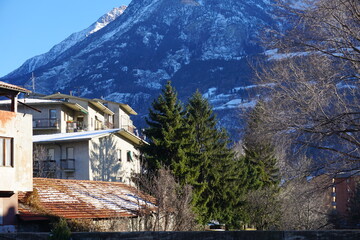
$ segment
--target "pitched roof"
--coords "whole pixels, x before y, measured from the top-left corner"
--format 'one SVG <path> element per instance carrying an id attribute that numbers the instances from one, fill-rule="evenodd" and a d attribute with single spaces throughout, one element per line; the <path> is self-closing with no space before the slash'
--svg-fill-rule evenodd
<path id="1" fill-rule="evenodd" d="M 42 97 L 45 99 L 73 99 L 88 102 L 92 104 L 100 110 L 105 113 L 110 115 L 114 115 L 114 112 L 113 112 L 100 102 L 98 100 L 92 99 L 82 98 L 70 95 L 63 94 L 59 93 L 55 93 L 57 94 L 54 94 Z"/>
<path id="2" fill-rule="evenodd" d="M 29 93 L 32 92 L 24 88 L 11 84 L 0 81 L 0 88 L 14 91 L 25 93 Z"/>
<path id="3" fill-rule="evenodd" d="M 117 182 L 106 182 L 82 180 L 52 179 L 40 178 L 34 178 L 34 189 L 37 193 L 37 210 L 28 206 L 27 203 L 30 193 L 19 192 L 19 201 L 20 205 L 19 210 L 20 216 L 33 216 L 41 212 L 41 208 L 44 215 L 53 215 L 69 219 L 79 218 L 96 219 L 122 217 L 136 217 L 141 212 L 150 212 L 156 208 L 154 204 L 155 198 L 143 193 L 135 188 L 123 183 Z"/>
<path id="4" fill-rule="evenodd" d="M 60 100 L 39 99 L 37 98 L 21 98 L 23 99 L 18 99 L 18 102 L 23 103 L 29 105 L 35 105 L 54 104 L 62 104 L 72 109 L 73 110 L 84 113 L 84 114 L 88 114 L 88 112 L 85 108 L 80 105 L 76 103 L 67 102 Z M 0 100 L 0 105 L 6 105 L 11 104 L 11 100 Z"/>
<path id="5" fill-rule="evenodd" d="M 108 129 L 106 130 L 102 130 L 86 131 L 82 132 L 64 133 L 53 134 L 37 135 L 33 135 L 33 143 L 50 142 L 54 142 L 73 141 L 88 140 L 94 138 L 110 135 L 108 134 L 113 133 L 120 131 L 120 129 Z"/>
<path id="6" fill-rule="evenodd" d="M 126 129 L 122 129 L 116 128 L 118 129 L 108 129 L 104 130 L 86 131 L 82 132 L 64 133 L 52 134 L 38 135 L 34 135 L 33 138 L 33 142 L 35 143 L 58 142 L 63 142 L 67 141 L 68 142 L 89 140 L 95 138 L 106 136 L 107 136 L 112 133 L 115 133 L 131 142 L 136 145 L 147 144 L 146 141 L 143 140 L 137 136 L 130 132 L 125 130 Z"/>
<path id="7" fill-rule="evenodd" d="M 137 115 L 137 112 L 133 109 L 127 104 L 115 102 L 114 101 L 110 101 L 102 99 L 95 98 L 94 100 L 98 101 L 102 103 L 111 103 L 117 105 L 125 111 L 126 113 L 134 115 Z"/>

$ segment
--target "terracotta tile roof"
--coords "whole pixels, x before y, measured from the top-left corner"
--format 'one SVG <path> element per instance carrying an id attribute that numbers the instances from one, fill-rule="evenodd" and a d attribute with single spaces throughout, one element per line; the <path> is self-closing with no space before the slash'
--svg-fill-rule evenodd
<path id="1" fill-rule="evenodd" d="M 42 211 L 42 215 L 54 215 L 69 219 L 72 218 L 88 218 L 95 219 L 121 217 L 134 217 L 138 216 L 139 212 L 147 212 L 155 209 L 154 198 L 141 192 L 135 188 L 123 183 L 115 182 L 107 182 L 80 180 L 50 179 L 39 178 L 34 178 L 34 188 L 39 196 L 35 196 L 37 203 L 36 208 L 27 206 L 27 199 L 30 193 L 19 193 L 19 210 L 20 216 L 32 214 L 37 215 Z"/>
<path id="2" fill-rule="evenodd" d="M 11 84 L 0 81 L 0 90 L 1 88 L 5 89 L 12 90 L 25 93 L 29 93 L 32 92 L 24 88 L 22 88 L 18 86 Z"/>

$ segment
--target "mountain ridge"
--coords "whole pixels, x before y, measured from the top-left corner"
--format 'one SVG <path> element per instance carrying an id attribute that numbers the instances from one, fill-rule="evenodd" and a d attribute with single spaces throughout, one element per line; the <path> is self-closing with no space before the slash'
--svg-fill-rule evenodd
<path id="1" fill-rule="evenodd" d="M 220 113 L 220 122 L 231 122 L 224 125 L 232 125 L 230 116 L 234 116 L 235 112 L 225 113 L 225 109 L 235 109 L 237 104 L 251 107 L 256 94 L 252 89 L 243 88 L 250 84 L 252 75 L 247 59 L 253 56 L 262 54 L 264 50 L 259 43 L 259 34 L 266 28 L 277 24 L 272 15 L 272 2 L 268 0 L 204 0 L 200 1 L 190 0 L 133 0 L 121 15 L 104 27 L 62 52 L 57 58 L 34 70 L 36 78 L 36 87 L 45 94 L 61 91 L 65 93 L 70 91 L 81 97 L 103 97 L 109 100 L 128 103 L 140 114 L 136 120 L 142 126 L 149 106 L 153 98 L 157 96 L 166 81 L 171 79 L 179 94 L 179 98 L 184 102 L 197 88 L 203 93 L 211 91 L 207 98 Z M 1 79 L 19 85 L 30 85 L 30 73 L 20 73 Z"/>

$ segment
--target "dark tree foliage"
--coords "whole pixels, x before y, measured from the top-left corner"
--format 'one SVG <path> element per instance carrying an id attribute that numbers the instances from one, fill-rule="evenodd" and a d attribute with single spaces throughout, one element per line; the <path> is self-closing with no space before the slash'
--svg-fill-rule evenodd
<path id="1" fill-rule="evenodd" d="M 149 126 L 145 131 L 150 143 L 141 148 L 146 158 L 148 175 L 154 173 L 163 166 L 169 168 L 182 186 L 189 184 L 193 187 L 192 206 L 199 223 L 204 224 L 212 220 L 217 220 L 225 224 L 229 227 L 238 227 L 241 219 L 244 215 L 245 194 L 248 188 L 247 176 L 244 172 L 246 168 L 244 159 L 235 157 L 234 151 L 230 147 L 231 143 L 225 130 L 217 127 L 217 120 L 208 101 L 197 91 L 189 100 L 185 112 L 181 104 L 178 100 L 176 92 L 169 81 L 162 93 L 152 104 L 147 121 Z"/>
<path id="2" fill-rule="evenodd" d="M 152 109 L 149 110 L 149 117 L 146 121 L 149 127 L 145 129 L 144 133 L 149 138 L 149 145 L 143 145 L 142 150 L 146 159 L 148 173 L 154 173 L 163 166 L 168 167 L 172 170 L 176 178 L 183 184 L 187 182 L 186 178 L 188 175 L 186 167 L 188 164 L 188 159 L 187 155 L 192 144 L 190 138 L 190 133 L 184 118 L 185 113 L 181 103 L 177 98 L 176 90 L 171 86 L 171 82 L 169 81 L 158 98 L 152 103 Z"/>
<path id="3" fill-rule="evenodd" d="M 270 138 L 262 134 L 262 128 L 265 124 L 262 119 L 263 108 L 264 106 L 261 100 L 248 115 L 248 119 L 247 126 L 244 138 L 244 147 L 243 166 L 242 173 L 246 180 L 245 180 L 247 191 L 246 196 L 247 196 L 243 214 L 244 222 L 255 224 L 256 228 L 263 230 L 276 227 L 278 225 L 280 218 L 279 210 L 275 207 L 279 205 L 277 197 L 279 190 L 279 185 L 280 181 L 279 170 L 277 166 L 277 160 L 275 156 L 275 150 L 271 143 Z M 264 201 L 257 198 L 265 198 Z"/>
<path id="4" fill-rule="evenodd" d="M 190 167 L 198 170 L 193 183 L 194 188 L 193 201 L 195 211 L 198 215 L 199 221 L 203 223 L 215 219 L 228 223 L 232 221 L 234 217 L 235 209 L 239 204 L 240 199 L 238 189 L 242 187 L 239 183 L 240 179 L 238 164 L 235 158 L 234 153 L 229 147 L 230 143 L 229 138 L 225 130 L 217 128 L 217 121 L 211 107 L 206 99 L 197 91 L 189 100 L 187 107 L 187 114 L 186 119 L 192 130 L 195 141 L 191 154 Z"/>
<path id="5" fill-rule="evenodd" d="M 247 127 L 244 139 L 244 148 L 245 154 L 244 159 L 247 169 L 247 173 L 249 184 L 250 189 L 256 190 L 261 188 L 275 186 L 279 184 L 280 178 L 279 174 L 279 170 L 277 166 L 277 160 L 275 156 L 275 150 L 271 143 L 271 139 L 266 136 L 261 134 L 262 133 L 261 129 L 265 123 L 262 120 L 262 114 L 264 110 L 262 102 L 259 102 L 255 107 L 249 114 L 248 118 Z"/>

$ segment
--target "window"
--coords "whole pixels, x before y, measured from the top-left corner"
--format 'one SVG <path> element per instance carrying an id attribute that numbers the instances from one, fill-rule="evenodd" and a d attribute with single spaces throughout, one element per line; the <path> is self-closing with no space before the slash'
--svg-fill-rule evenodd
<path id="1" fill-rule="evenodd" d="M 51 148 L 47 149 L 47 160 L 55 160 L 55 149 Z"/>
<path id="2" fill-rule="evenodd" d="M 131 151 L 127 151 L 127 161 L 129 162 L 133 160 L 132 158 L 132 154 Z"/>
<path id="3" fill-rule="evenodd" d="M 11 167 L 13 166 L 13 140 L 12 138 L 8 138 L 0 137 L 0 166 Z"/>
<path id="4" fill-rule="evenodd" d="M 49 127 L 55 127 L 56 125 L 57 116 L 57 112 L 56 109 L 49 109 Z"/>
<path id="5" fill-rule="evenodd" d="M 49 118 L 52 119 L 56 119 L 57 117 L 57 113 L 56 109 L 49 109 Z"/>
<path id="6" fill-rule="evenodd" d="M 67 159 L 74 159 L 74 148 L 66 148 L 66 153 Z"/>
<path id="7" fill-rule="evenodd" d="M 121 150 L 119 149 L 117 149 L 117 157 L 118 161 L 121 161 Z"/>

